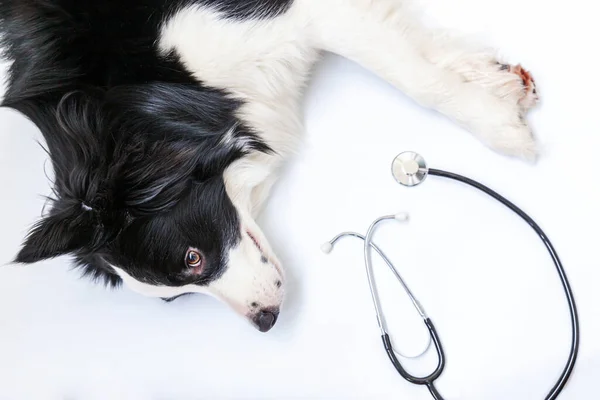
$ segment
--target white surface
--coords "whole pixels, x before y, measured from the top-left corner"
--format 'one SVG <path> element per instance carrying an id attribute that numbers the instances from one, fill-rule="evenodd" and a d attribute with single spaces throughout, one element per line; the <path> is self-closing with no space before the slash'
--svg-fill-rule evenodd
<path id="1" fill-rule="evenodd" d="M 540 223 L 557 247 L 575 291 L 582 322 L 581 352 L 575 373 L 561 400 L 593 399 L 600 374 L 599 267 L 600 186 L 598 182 L 600 138 L 597 99 L 599 84 L 597 42 L 600 32 L 593 3 L 577 0 L 566 3 L 535 0 L 453 0 L 429 0 L 430 10 L 443 24 L 476 33 L 534 72 L 543 101 L 530 118 L 544 148 L 539 164 L 532 166 L 494 154 L 442 118 L 420 108 L 376 77 L 340 58 L 328 56 L 318 68 L 306 98 L 306 143 L 276 188 L 262 222 L 288 271 L 288 299 L 277 327 L 269 335 L 260 334 L 217 301 L 198 295 L 167 304 L 122 290 L 112 292 L 77 277 L 66 258 L 27 267 L 0 267 L 0 400 L 129 399 L 430 399 L 425 389 L 409 385 L 395 373 L 381 346 L 362 263 L 361 243 L 346 239 L 328 257 L 319 251 L 323 242 L 344 229 L 364 231 L 372 219 L 382 214 L 410 211 L 410 225 L 385 224 L 376 238 L 391 256 L 438 326 L 449 360 L 438 388 L 447 399 L 526 400 L 543 398 L 564 366 L 570 342 L 568 313 L 558 279 L 542 243 L 524 223 L 494 202 L 462 185 L 431 178 L 422 186 L 410 190 L 396 185 L 390 174 L 390 161 L 402 150 L 417 150 L 433 166 L 465 174 L 488 184 L 520 205 Z M 29 225 L 38 217 L 49 187 L 43 172 L 45 155 L 35 141 L 41 137 L 33 125 L 12 110 L 0 109 L 0 221 L 0 265 L 12 260 Z M 425 332 L 404 296 L 382 284 L 385 310 L 399 351 L 415 354 L 426 344 Z M 435 360 L 418 361 L 414 371 L 427 372 Z M 388 273 L 378 264 L 379 276 Z"/>

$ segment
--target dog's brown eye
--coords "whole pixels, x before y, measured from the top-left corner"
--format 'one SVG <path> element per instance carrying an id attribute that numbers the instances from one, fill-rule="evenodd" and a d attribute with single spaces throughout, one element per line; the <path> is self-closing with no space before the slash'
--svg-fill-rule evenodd
<path id="1" fill-rule="evenodd" d="M 186 255 L 186 263 L 189 267 L 196 268 L 202 265 L 202 257 L 200 253 L 198 251 L 189 249 Z"/>

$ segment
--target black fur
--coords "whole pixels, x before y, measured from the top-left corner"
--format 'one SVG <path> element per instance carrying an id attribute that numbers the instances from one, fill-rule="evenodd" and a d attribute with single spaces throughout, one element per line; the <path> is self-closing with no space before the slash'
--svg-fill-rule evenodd
<path id="1" fill-rule="evenodd" d="M 159 56 L 155 46 L 161 22 L 181 7 L 194 3 L 212 7 L 235 19 L 276 17 L 289 7 L 291 0 L 104 0 L 92 1 L 70 0 L 0 0 L 0 31 L 5 58 L 12 61 L 3 105 L 20 111 L 34 122 L 42 132 L 55 172 L 53 205 L 48 215 L 33 227 L 15 261 L 29 263 L 69 253 L 73 255 L 86 274 L 114 286 L 121 281 L 108 264 L 117 265 L 141 281 L 162 285 L 206 284 L 223 273 L 225 251 L 241 239 L 237 213 L 226 193 L 222 175 L 228 165 L 250 151 L 271 151 L 235 114 L 241 104 L 222 90 L 207 87 L 192 77 L 175 55 Z M 200 277 L 187 274 L 184 260 L 187 247 L 195 247 L 203 252 L 208 265 Z M 242 138 L 244 145 L 222 145 L 223 135 L 229 132 L 237 139 Z"/>

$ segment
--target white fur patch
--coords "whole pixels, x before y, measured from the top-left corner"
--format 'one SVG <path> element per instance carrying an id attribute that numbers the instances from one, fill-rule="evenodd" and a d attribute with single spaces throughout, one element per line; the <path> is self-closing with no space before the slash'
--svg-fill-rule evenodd
<path id="1" fill-rule="evenodd" d="M 263 263 L 261 254 L 249 237 L 244 233 L 241 243 L 229 252 L 228 268 L 223 276 L 211 283 L 208 287 L 209 292 L 213 295 L 224 301 L 240 313 L 245 315 L 257 308 L 279 308 L 283 301 L 283 277 L 276 265 L 272 262 Z M 256 303 L 259 307 L 253 307 L 251 303 Z"/>
<path id="2" fill-rule="evenodd" d="M 237 21 L 224 19 L 220 13 L 197 5 L 193 5 L 179 11 L 163 25 L 158 48 L 165 54 L 175 49 L 184 64 L 196 78 L 210 86 L 225 89 L 246 103 L 240 111 L 240 118 L 254 128 L 264 140 L 278 152 L 283 153 L 292 150 L 302 127 L 299 116 L 299 101 L 310 70 L 316 60 L 318 52 L 308 41 L 308 35 L 301 18 L 294 6 L 283 15 L 273 19 Z"/>

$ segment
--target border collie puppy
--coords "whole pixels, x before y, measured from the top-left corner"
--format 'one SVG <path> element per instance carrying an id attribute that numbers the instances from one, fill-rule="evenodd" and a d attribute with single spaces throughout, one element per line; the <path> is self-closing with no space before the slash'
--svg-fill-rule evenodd
<path id="1" fill-rule="evenodd" d="M 50 211 L 30 231 L 15 261 L 28 264 L 70 253 L 86 274 L 115 286 L 124 281 L 134 292 L 170 300 L 187 293 L 205 293 L 221 299 L 265 333 L 275 325 L 284 295 L 284 271 L 254 219 L 276 179 L 279 166 L 294 149 L 302 134 L 299 106 L 302 92 L 312 67 L 322 50 L 340 54 L 370 69 L 425 106 L 439 111 L 499 152 L 528 159 L 536 158 L 536 145 L 523 115 L 537 100 L 533 79 L 525 70 L 498 62 L 493 54 L 443 34 L 426 30 L 411 11 L 406 0 L 0 0 L 0 31 L 5 58 L 11 62 L 3 106 L 14 108 L 32 120 L 43 134 L 54 171 L 54 194 Z"/>

